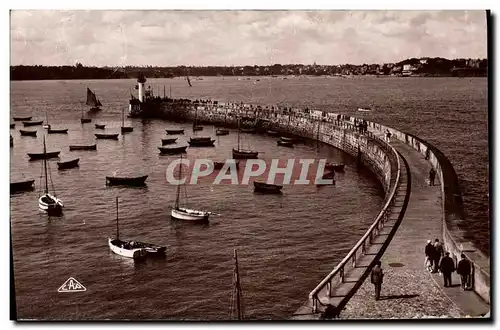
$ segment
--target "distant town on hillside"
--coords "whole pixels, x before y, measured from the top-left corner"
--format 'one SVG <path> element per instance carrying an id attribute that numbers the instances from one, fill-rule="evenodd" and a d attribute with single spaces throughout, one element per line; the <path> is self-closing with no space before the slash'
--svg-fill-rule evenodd
<path id="1" fill-rule="evenodd" d="M 443 58 L 434 58 L 424 57 L 407 59 L 397 63 L 372 64 L 354 65 L 350 64 L 338 65 L 319 65 L 315 63 L 310 65 L 296 64 L 277 64 L 266 66 L 249 65 L 243 66 L 183 66 L 167 67 L 145 66 L 105 67 L 89 67 L 77 62 L 75 66 L 43 66 L 39 65 L 27 66 L 22 65 L 10 67 L 10 80 L 91 79 L 120 79 L 135 78 L 142 74 L 148 78 L 171 78 L 189 75 L 190 76 L 256 76 L 301 75 L 324 76 L 376 75 L 389 76 L 477 76 L 482 77 L 487 76 L 488 66 L 488 59 L 458 59 L 450 60 Z"/>

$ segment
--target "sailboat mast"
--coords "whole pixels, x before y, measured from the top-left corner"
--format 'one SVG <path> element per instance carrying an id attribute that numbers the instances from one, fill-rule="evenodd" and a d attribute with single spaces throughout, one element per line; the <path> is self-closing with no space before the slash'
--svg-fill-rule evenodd
<path id="1" fill-rule="evenodd" d="M 47 194 L 48 192 L 48 178 L 47 167 L 46 150 L 45 135 L 43 141 L 44 149 L 43 148 L 44 155 L 44 165 L 45 183 L 45 192 L 43 193 Z"/>
<path id="2" fill-rule="evenodd" d="M 118 210 L 118 195 L 116 198 L 116 232 L 117 230 L 116 236 L 117 241 L 119 238 L 119 226 L 118 221 L 119 223 Z"/>
<path id="3" fill-rule="evenodd" d="M 122 127 L 124 127 L 124 108 L 122 108 Z"/>
<path id="4" fill-rule="evenodd" d="M 237 149 L 239 152 L 240 148 L 240 118 L 238 118 L 238 127 L 237 142 Z"/>
<path id="5" fill-rule="evenodd" d="M 178 209 L 179 205 L 180 193 L 180 184 L 177 185 L 176 198 L 175 205 L 175 209 Z M 179 176 L 178 180 L 181 180 L 182 174 L 182 153 L 181 155 L 181 163 L 179 165 Z"/>
<path id="6" fill-rule="evenodd" d="M 241 306 L 241 299 L 240 295 L 241 293 L 241 289 L 239 279 L 238 265 L 237 252 L 235 248 L 234 250 L 235 270 L 235 278 L 236 298 L 236 302 L 237 314 L 238 320 L 242 320 L 243 318 Z"/>
<path id="7" fill-rule="evenodd" d="M 169 86 L 170 90 L 170 100 L 172 97 L 172 90 L 171 86 Z"/>

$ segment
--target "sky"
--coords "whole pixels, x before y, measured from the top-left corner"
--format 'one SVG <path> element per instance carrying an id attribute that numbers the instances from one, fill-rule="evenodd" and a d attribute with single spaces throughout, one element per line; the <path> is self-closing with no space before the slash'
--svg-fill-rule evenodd
<path id="1" fill-rule="evenodd" d="M 463 11 L 452 10 L 442 11 L 356 11 L 334 10 L 307 11 L 200 11 L 74 10 L 70 11 L 24 10 L 13 10 L 10 15 L 11 65 L 74 65 L 79 62 L 87 66 L 110 66 L 141 65 L 164 66 L 210 66 L 293 64 L 318 64 L 329 65 L 397 62 L 412 57 L 487 58 L 487 39 L 486 12 L 481 10 Z"/>

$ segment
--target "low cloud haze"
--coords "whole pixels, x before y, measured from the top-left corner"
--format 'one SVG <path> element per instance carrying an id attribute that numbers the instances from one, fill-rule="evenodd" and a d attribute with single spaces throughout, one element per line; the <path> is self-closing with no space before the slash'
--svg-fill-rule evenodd
<path id="1" fill-rule="evenodd" d="M 354 64 L 395 62 L 412 57 L 487 58 L 487 32 L 485 11 L 215 11 L 17 11 L 11 11 L 11 65 L 74 65 L 77 61 L 88 66 L 154 65 L 161 66 L 194 65 L 202 66 L 215 65 L 269 65 L 277 63 L 284 64 Z"/>

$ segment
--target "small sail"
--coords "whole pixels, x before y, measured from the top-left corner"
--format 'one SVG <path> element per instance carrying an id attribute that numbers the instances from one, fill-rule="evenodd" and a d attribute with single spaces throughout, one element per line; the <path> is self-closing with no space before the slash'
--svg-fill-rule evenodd
<path id="1" fill-rule="evenodd" d="M 92 106 L 93 107 L 97 107 L 103 105 L 97 99 L 94 92 L 92 92 L 88 87 L 87 90 L 87 98 L 86 105 Z"/>

